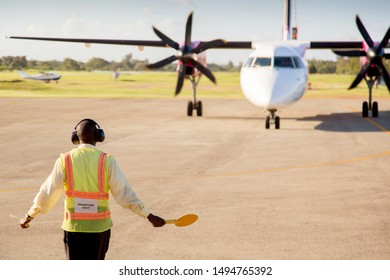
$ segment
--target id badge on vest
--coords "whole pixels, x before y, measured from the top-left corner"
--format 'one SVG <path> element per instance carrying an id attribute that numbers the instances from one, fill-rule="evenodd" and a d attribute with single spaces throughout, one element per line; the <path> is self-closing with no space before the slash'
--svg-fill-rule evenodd
<path id="1" fill-rule="evenodd" d="M 92 199 L 75 198 L 75 213 L 98 213 L 98 200 Z"/>

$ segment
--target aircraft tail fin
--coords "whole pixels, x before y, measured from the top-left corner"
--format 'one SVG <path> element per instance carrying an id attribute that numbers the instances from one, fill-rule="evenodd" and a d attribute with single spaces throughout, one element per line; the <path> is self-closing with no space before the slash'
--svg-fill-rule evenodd
<path id="1" fill-rule="evenodd" d="M 282 37 L 283 35 L 283 40 L 291 40 L 291 0 L 285 0 L 284 7 L 284 17 L 283 30 Z"/>
<path id="2" fill-rule="evenodd" d="M 284 21 L 282 31 L 282 38 L 284 41 L 291 40 L 297 40 L 298 38 L 298 27 L 296 26 L 297 22 L 296 15 L 297 5 L 296 0 L 295 0 L 294 4 L 293 4 L 292 3 L 293 0 L 285 0 L 284 9 Z M 294 20 L 293 19 L 292 21 L 292 5 L 293 5 L 294 5 Z M 293 28 L 293 21 L 295 25 Z"/>
<path id="3" fill-rule="evenodd" d="M 27 78 L 28 76 L 24 71 L 20 70 L 18 70 L 19 73 L 22 78 Z"/>

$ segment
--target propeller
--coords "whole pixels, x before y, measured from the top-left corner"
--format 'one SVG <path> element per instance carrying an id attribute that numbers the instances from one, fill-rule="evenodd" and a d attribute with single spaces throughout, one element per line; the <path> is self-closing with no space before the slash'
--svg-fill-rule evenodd
<path id="1" fill-rule="evenodd" d="M 366 56 L 368 61 L 362 68 L 349 88 L 350 89 L 354 88 L 358 85 L 368 72 L 375 68 L 380 70 L 380 71 L 389 91 L 390 91 L 390 77 L 388 72 L 383 63 L 383 59 L 390 59 L 390 54 L 385 54 L 384 49 L 387 45 L 390 38 L 390 26 L 385 35 L 380 43 L 376 45 L 375 44 L 364 26 L 358 15 L 356 17 L 356 23 L 359 30 L 361 34 L 368 46 L 367 51 L 358 50 L 354 51 L 353 50 L 347 51 L 341 51 L 333 50 L 338 55 L 352 57 L 359 57 Z"/>
<path id="2" fill-rule="evenodd" d="M 183 46 L 181 46 L 156 28 L 157 27 L 153 27 L 155 34 L 168 46 L 176 50 L 177 52 L 176 54 L 157 62 L 152 64 L 148 64 L 146 67 L 150 69 L 154 69 L 162 67 L 171 63 L 177 60 L 181 62 L 178 71 L 178 78 L 176 86 L 175 95 L 178 95 L 182 89 L 186 73 L 187 66 L 192 66 L 196 68 L 204 75 L 214 83 L 216 83 L 215 77 L 209 69 L 199 62 L 197 60 L 196 55 L 208 49 L 222 46 L 226 44 L 226 40 L 218 39 L 206 42 L 200 42 L 200 44 L 194 48 L 191 46 L 192 22 L 193 13 L 191 12 L 188 17 L 186 25 L 185 34 L 185 38 Z"/>

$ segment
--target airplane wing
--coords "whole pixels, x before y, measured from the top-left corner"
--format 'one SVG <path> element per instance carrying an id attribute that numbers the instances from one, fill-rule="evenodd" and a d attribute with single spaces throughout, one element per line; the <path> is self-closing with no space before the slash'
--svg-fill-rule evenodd
<path id="1" fill-rule="evenodd" d="M 81 43 L 88 44 L 100 44 L 123 45 L 136 46 L 159 47 L 168 47 L 168 45 L 162 41 L 154 40 L 133 40 L 111 39 L 99 39 L 77 38 L 63 38 L 41 37 L 31 37 L 13 36 L 8 37 L 11 39 L 37 40 L 44 41 L 67 42 Z M 225 41 L 225 44 L 217 46 L 211 46 L 206 49 L 213 48 L 248 49 L 252 48 L 252 41 Z M 208 42 L 201 42 L 199 43 L 204 44 Z"/>
<path id="2" fill-rule="evenodd" d="M 70 42 L 90 44 L 101 44 L 124 45 L 142 46 L 157 47 L 166 47 L 165 43 L 161 41 L 151 40 L 135 40 L 101 39 L 97 39 L 75 38 L 62 38 L 40 37 L 25 37 L 15 36 L 11 36 L 8 38 L 13 39 L 37 40 L 44 41 L 69 42 Z"/>
<path id="3" fill-rule="evenodd" d="M 156 40 L 134 40 L 112 39 L 101 39 L 79 38 L 63 38 L 41 37 L 32 37 L 14 36 L 10 36 L 10 39 L 38 40 L 43 41 L 68 42 L 91 44 L 101 44 L 124 45 L 137 46 L 160 47 L 167 47 L 167 44 L 162 41 Z M 311 41 L 310 44 L 310 48 L 315 49 L 358 49 L 363 47 L 362 41 Z M 252 41 L 225 41 L 225 44 L 209 47 L 212 48 L 241 49 L 252 49 Z M 200 42 L 203 44 L 206 42 Z"/>
<path id="4" fill-rule="evenodd" d="M 363 48 L 363 44 L 362 41 L 314 41 L 310 42 L 310 48 L 313 49 L 359 49 Z"/>

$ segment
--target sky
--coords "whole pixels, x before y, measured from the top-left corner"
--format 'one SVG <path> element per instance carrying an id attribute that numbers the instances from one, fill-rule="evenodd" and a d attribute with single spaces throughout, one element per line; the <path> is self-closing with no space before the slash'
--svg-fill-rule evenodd
<path id="1" fill-rule="evenodd" d="M 176 53 L 173 49 L 150 47 L 141 52 L 137 47 L 131 46 L 99 45 L 95 44 L 88 48 L 83 44 L 33 41 L 6 39 L 7 36 L 67 37 L 72 38 L 159 40 L 152 30 L 152 25 L 177 42 L 184 41 L 185 26 L 188 15 L 193 10 L 192 39 L 206 41 L 220 38 L 233 41 L 273 41 L 281 39 L 284 0 L 111 0 L 17 0 L 4 0 L 0 6 L 0 56 L 25 56 L 30 60 L 61 60 L 69 58 L 85 62 L 94 57 L 99 57 L 109 61 L 120 61 L 127 53 L 132 53 L 133 58 L 142 60 L 147 59 L 152 63 Z M 358 14 L 372 38 L 380 42 L 390 25 L 390 0 L 292 0 L 292 24 L 298 26 L 298 39 L 310 41 L 360 41 L 362 38 L 356 26 L 355 17 Z M 232 61 L 236 64 L 245 60 L 252 50 L 208 50 L 207 55 L 207 62 L 225 64 Z M 308 50 L 305 58 L 329 59 L 335 60 L 336 56 L 329 50 Z"/>

